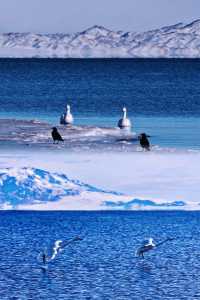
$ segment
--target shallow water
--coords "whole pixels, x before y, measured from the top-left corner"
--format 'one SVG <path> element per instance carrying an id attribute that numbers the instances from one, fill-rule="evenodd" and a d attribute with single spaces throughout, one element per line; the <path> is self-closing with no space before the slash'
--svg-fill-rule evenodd
<path id="1" fill-rule="evenodd" d="M 116 126 L 117 122 L 116 118 L 103 118 L 77 119 L 75 125 L 70 127 L 60 126 L 57 121 L 51 119 L 45 122 L 41 120 L 4 119 L 0 119 L 0 134 L 1 148 L 11 145 L 15 147 L 20 145 L 51 149 L 55 148 L 51 136 L 52 126 L 56 126 L 64 139 L 64 143 L 59 143 L 59 147 L 68 150 L 78 152 L 86 151 L 97 152 L 105 151 L 112 152 L 133 152 L 143 150 L 139 147 L 138 136 L 141 132 L 147 132 L 150 136 L 150 140 L 152 147 L 151 151 L 158 152 L 200 151 L 200 140 L 197 136 L 200 129 L 200 119 L 196 118 L 192 118 L 178 117 L 174 118 L 170 117 L 161 118 L 155 117 L 148 118 L 142 117 L 132 118 L 133 129 L 129 130 L 121 130 Z"/>
<path id="2" fill-rule="evenodd" d="M 56 59 L 0 59 L 0 79 L 1 83 L 0 98 L 0 117 L 5 119 L 12 118 L 44 121 L 57 126 L 61 114 L 65 108 L 67 103 L 71 104 L 75 120 L 75 125 L 95 126 L 100 131 L 99 127 L 116 127 L 118 121 L 122 114 L 121 110 L 124 105 L 128 107 L 128 114 L 133 124 L 133 132 L 139 133 L 146 132 L 151 136 L 151 143 L 159 147 L 169 148 L 200 149 L 200 139 L 197 138 L 200 127 L 199 115 L 200 111 L 200 87 L 199 83 L 200 77 L 200 60 L 141 59 L 129 59 L 125 60 L 107 59 L 80 60 L 74 59 L 60 60 Z M 113 148 L 105 144 L 106 149 Z M 7 143 L 1 139 L 2 143 Z M 90 144 L 88 148 L 92 149 Z"/>
<path id="3" fill-rule="evenodd" d="M 51 134 L 52 130 L 52 125 L 44 122 L 23 120 L 5 119 L 0 119 L 0 141 L 4 143 L 5 146 L 11 143 L 15 146 L 19 145 L 41 147 L 48 149 L 52 149 L 58 147 L 74 151 L 102 151 L 100 150 L 109 151 L 131 150 L 133 151 L 138 143 L 138 136 L 133 132 L 125 130 L 121 130 L 115 127 L 111 127 L 83 126 L 57 126 L 58 131 L 62 136 L 65 142 L 60 142 L 59 145 L 55 146 L 52 140 Z"/>
<path id="4" fill-rule="evenodd" d="M 190 299 L 199 299 L 199 272 L 200 268 L 199 259 L 200 252 L 199 245 L 199 235 L 200 213 L 196 212 L 58 212 L 51 213 L 46 212 L 1 212 L 0 225 L 1 232 L 0 293 L 0 298 L 4 300 L 11 299 L 113 299 L 121 300 L 130 299 L 171 299 L 175 300 Z M 65 239 L 73 237 L 78 234 L 83 237 L 83 241 L 72 244 L 57 256 L 56 260 L 49 265 L 49 269 L 45 272 L 41 270 L 40 265 L 37 261 L 37 256 L 44 246 L 49 245 L 57 239 Z M 135 257 L 135 251 L 142 241 L 151 236 L 157 241 L 161 241 L 167 237 L 172 237 L 176 239 L 153 251 L 146 254 L 144 260 Z"/>

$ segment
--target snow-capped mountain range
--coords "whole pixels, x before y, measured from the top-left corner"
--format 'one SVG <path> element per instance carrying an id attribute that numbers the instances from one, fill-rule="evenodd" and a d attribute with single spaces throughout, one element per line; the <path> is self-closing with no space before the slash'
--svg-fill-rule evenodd
<path id="1" fill-rule="evenodd" d="M 59 209 L 73 207 L 73 203 L 77 202 L 80 207 L 80 201 L 84 201 L 86 205 L 92 198 L 92 202 L 96 205 L 95 198 L 102 205 L 104 200 L 114 201 L 114 199 L 121 200 L 123 195 L 123 194 L 113 191 L 106 191 L 80 181 L 71 179 L 63 174 L 51 173 L 42 169 L 30 168 L 23 167 L 25 168 L 10 168 L 0 169 L 0 209 L 29 209 L 34 207 L 44 209 L 47 207 L 51 209 L 53 204 L 53 209 Z"/>
<path id="2" fill-rule="evenodd" d="M 42 169 L 22 167 L 24 168 L 10 168 L 0 169 L 0 210 L 8 210 L 12 209 L 19 210 L 84 210 L 94 210 L 117 209 L 125 210 L 140 209 L 157 209 L 155 208 L 162 209 L 166 208 L 171 209 L 183 208 L 187 205 L 182 201 L 163 202 L 161 201 L 156 202 L 151 200 L 137 199 L 119 192 L 106 190 L 98 188 L 80 181 L 71 179 L 64 174 L 53 173 Z"/>
<path id="3" fill-rule="evenodd" d="M 77 58 L 93 58 L 97 57 L 108 58 L 114 57 L 125 58 L 145 57 L 154 58 L 162 57 L 171 58 L 181 57 L 190 58 L 196 58 L 200 57 L 200 19 L 188 24 L 181 23 L 141 33 L 133 32 L 113 31 L 96 25 L 84 31 L 73 34 L 44 34 L 22 33 L 6 33 L 0 35 L 0 57 L 47 57 L 51 58 L 55 57 L 66 58 L 72 57 Z"/>

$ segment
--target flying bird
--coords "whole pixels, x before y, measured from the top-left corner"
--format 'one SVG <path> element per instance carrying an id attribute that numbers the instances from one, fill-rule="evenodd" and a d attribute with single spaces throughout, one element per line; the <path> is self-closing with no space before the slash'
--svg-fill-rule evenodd
<path id="1" fill-rule="evenodd" d="M 148 139 L 149 136 L 144 133 L 143 133 L 139 135 L 139 138 L 140 144 L 143 149 L 147 151 L 150 151 L 150 143 Z"/>
<path id="2" fill-rule="evenodd" d="M 149 238 L 149 239 L 144 241 L 141 246 L 137 249 L 136 254 L 136 256 L 144 258 L 144 253 L 154 249 L 163 244 L 169 241 L 171 241 L 175 238 L 168 238 L 163 241 L 159 243 L 155 243 L 153 239 L 154 238 Z"/>
<path id="3" fill-rule="evenodd" d="M 62 251 L 63 251 L 66 246 L 76 241 L 80 241 L 83 239 L 78 236 L 74 237 L 73 239 L 64 241 L 60 240 L 55 241 L 53 248 L 53 252 L 51 258 L 50 256 L 49 261 L 54 260 L 57 255 Z"/>
<path id="4" fill-rule="evenodd" d="M 64 141 L 57 129 L 58 128 L 54 127 L 52 128 L 52 132 L 51 132 L 54 143 L 57 141 L 58 144 L 59 142 L 60 141 Z"/>
<path id="5" fill-rule="evenodd" d="M 41 252 L 39 254 L 37 258 L 39 263 L 43 263 L 42 264 L 41 268 L 45 270 L 48 269 L 48 263 L 49 263 L 55 259 L 59 253 L 63 251 L 65 247 L 74 242 L 83 240 L 81 237 L 77 236 L 69 240 L 63 240 L 65 241 L 60 240 L 56 240 L 51 250 L 51 255 L 48 255 L 47 248 L 46 248 Z"/>

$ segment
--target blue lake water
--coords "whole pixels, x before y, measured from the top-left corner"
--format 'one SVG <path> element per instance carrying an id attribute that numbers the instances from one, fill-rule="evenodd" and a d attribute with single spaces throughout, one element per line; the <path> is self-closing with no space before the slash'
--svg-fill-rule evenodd
<path id="1" fill-rule="evenodd" d="M 56 209 L 60 209 L 59 205 L 66 209 L 101 209 L 104 201 L 109 201 L 114 209 L 131 209 L 131 205 L 127 205 L 125 196 L 129 196 L 129 204 L 137 199 L 134 209 L 159 209 L 161 203 L 166 211 L 64 212 L 32 212 L 0 211 L 1 256 L 0 267 L 0 300 L 52 299 L 83 300 L 96 299 L 100 300 L 161 299 L 168 300 L 199 299 L 200 212 L 170 211 L 167 209 L 199 209 L 200 91 L 200 60 L 122 60 L 102 59 L 80 60 L 0 59 L 0 181 L 1 209 L 17 209 L 16 196 L 20 204 L 27 203 L 26 209 L 32 209 L 40 204 L 42 208 L 48 210 L 50 206 Z M 137 133 L 146 132 L 151 136 L 152 149 L 150 153 L 142 153 L 137 140 L 121 141 L 121 133 L 115 128 L 124 104 L 128 109 L 128 114 L 133 124 L 133 131 Z M 48 270 L 44 272 L 37 260 L 38 253 L 58 239 L 64 240 L 78 235 L 84 237 L 82 241 L 65 248 L 49 266 Z M 66 141 L 61 145 L 53 145 L 50 134 L 52 125 L 58 125 L 59 118 L 67 103 L 71 104 L 77 127 L 69 129 L 58 127 Z M 142 241 L 151 236 L 158 242 L 173 236 L 174 240 L 146 254 L 144 260 L 135 257 L 135 251 Z M 85 183 L 82 190 L 77 188 L 79 181 L 67 181 L 65 175 Z M 98 188 L 99 193 L 87 194 L 88 184 Z M 121 190 L 124 194 L 120 198 L 114 198 Z M 104 190 L 114 192 L 105 194 Z M 30 121 L 31 118 L 42 122 Z M 35 173 L 32 168 L 39 168 Z M 87 153 L 79 152 L 86 149 Z M 175 153 L 169 153 L 173 148 Z"/>
<path id="2" fill-rule="evenodd" d="M 75 299 L 114 299 L 118 300 L 143 299 L 163 299 L 167 300 L 200 299 L 199 286 L 199 273 L 200 267 L 199 260 L 200 250 L 199 246 L 200 222 L 200 213 L 196 212 L 52 212 L 1 212 L 0 225 L 1 232 L 0 295 L 1 300 L 14 299 Z M 37 254 L 46 246 L 50 246 L 53 241 L 60 239 L 68 239 L 78 234 L 84 239 L 65 248 L 49 266 L 48 270 L 44 272 L 37 261 Z M 135 251 L 144 239 L 152 236 L 158 242 L 168 237 L 174 237 L 175 239 L 146 254 L 144 259 L 135 258 Z"/>
<path id="3" fill-rule="evenodd" d="M 124 105 L 128 107 L 128 113 L 133 123 L 133 130 L 139 133 L 144 131 L 152 135 L 152 142 L 158 146 L 200 149 L 200 141 L 196 137 L 200 129 L 200 60 L 176 60 L 160 59 L 156 60 L 146 59 L 138 60 L 124 59 L 93 59 L 89 60 L 69 59 L 65 60 L 51 59 L 0 59 L 0 114 L 1 118 L 35 119 L 44 120 L 56 125 L 67 103 L 71 104 L 75 120 L 75 124 L 80 125 L 115 126 L 121 115 L 121 110 Z"/>
<path id="4" fill-rule="evenodd" d="M 131 115 L 153 116 L 199 116 L 200 110 L 200 88 L 199 84 L 200 78 L 200 60 L 144 60 L 101 59 L 81 60 L 77 59 L 71 60 L 45 59 L 47 60 L 34 59 L 30 60 L 20 59 L 0 59 L 0 77 L 1 85 L 0 94 L 1 112 L 8 112 L 29 113 L 36 117 L 42 114 L 52 114 L 59 113 L 66 104 L 68 100 L 74 109 L 74 113 L 80 116 L 118 116 L 120 110 L 123 104 L 127 106 Z"/>
<path id="5" fill-rule="evenodd" d="M 113 189 L 117 192 L 131 193 L 132 199 L 137 198 L 147 200 L 159 201 L 163 203 L 178 201 L 185 201 L 191 208 L 198 207 L 199 181 L 199 160 L 200 140 L 199 136 L 200 128 L 200 60 L 174 59 L 88 59 L 84 60 L 76 59 L 0 59 L 0 151 L 1 155 L 0 160 L 1 166 L 18 167 L 16 171 L 10 171 L 7 182 L 13 177 L 16 182 L 21 182 L 21 168 L 26 167 L 37 168 L 46 171 L 54 171 L 59 174 L 63 173 L 73 179 L 80 179 L 84 182 L 108 190 Z M 144 131 L 150 135 L 151 153 L 142 153 L 137 137 L 133 133 L 127 136 L 115 126 L 122 114 L 122 108 L 125 104 L 133 126 L 132 131 L 138 134 Z M 53 144 L 51 134 L 52 125 L 58 126 L 60 115 L 64 110 L 67 103 L 70 103 L 75 120 L 74 127 L 70 128 L 59 126 L 58 128 L 65 141 L 57 146 Z M 81 167 L 82 162 L 88 159 L 87 155 L 93 152 L 98 153 L 120 154 L 116 159 L 112 155 L 110 160 L 106 162 L 106 156 L 101 156 L 102 160 L 98 160 L 96 156 L 89 156 L 89 160 L 85 167 Z M 78 161 L 79 168 L 70 169 L 69 163 L 64 164 L 65 154 L 71 152 L 78 154 L 73 160 Z M 52 156 L 48 161 L 40 154 L 33 160 L 33 150 L 37 152 L 37 149 L 43 150 L 43 154 L 48 152 Z M 119 172 L 118 166 L 127 174 L 123 178 L 113 176 Z M 29 159 L 12 161 L 18 155 L 30 158 Z M 153 156 L 159 153 L 165 157 L 160 158 Z M 167 155 L 172 152 L 176 154 L 172 157 Z M 100 170 L 101 166 L 105 166 L 106 171 Z M 180 157 L 181 152 L 188 156 Z M 51 188 L 53 196 L 55 187 Z M 81 156 L 83 152 L 87 152 L 85 156 Z M 95 182 L 94 178 L 102 179 Z M 132 156 L 125 155 L 129 152 Z M 17 121 L 11 120 L 17 117 Z M 16 154 L 16 148 L 20 151 Z M 195 204 L 191 205 L 191 199 Z M 31 119 L 40 121 L 29 121 Z"/>

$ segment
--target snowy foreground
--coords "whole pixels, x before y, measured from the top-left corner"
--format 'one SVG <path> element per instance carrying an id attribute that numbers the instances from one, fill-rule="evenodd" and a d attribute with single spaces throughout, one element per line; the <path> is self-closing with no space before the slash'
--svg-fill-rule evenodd
<path id="1" fill-rule="evenodd" d="M 123 154 L 119 153 L 85 154 L 72 154 L 57 150 L 48 152 L 44 151 L 18 151 L 13 149 L 13 151 L 1 151 L 0 156 L 0 209 L 51 210 L 106 210 L 110 209 L 131 210 L 179 209 L 184 210 L 200 210 L 199 187 L 199 165 L 200 157 L 199 153 L 164 153 L 160 154 L 156 153 L 129 153 Z"/>
<path id="2" fill-rule="evenodd" d="M 141 33 L 134 32 L 112 31 L 100 26 L 94 26 L 84 31 L 73 34 L 44 34 L 22 33 L 7 33 L 0 35 L 0 57 L 59 57 L 63 58 L 68 57 L 82 58 L 93 57 L 104 57 L 108 58 L 113 57 L 121 57 L 125 58 L 136 57 L 149 57 L 153 58 L 162 57 L 177 58 L 175 57 L 196 58 L 200 57 L 200 20 L 196 20 L 190 24 L 185 24 L 181 23 Z"/>

